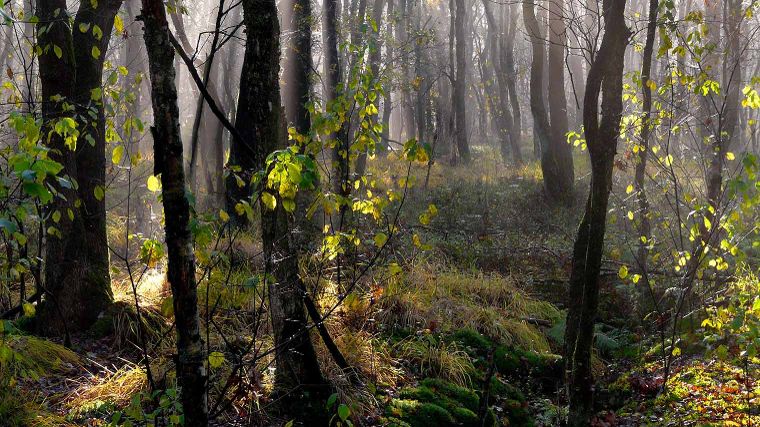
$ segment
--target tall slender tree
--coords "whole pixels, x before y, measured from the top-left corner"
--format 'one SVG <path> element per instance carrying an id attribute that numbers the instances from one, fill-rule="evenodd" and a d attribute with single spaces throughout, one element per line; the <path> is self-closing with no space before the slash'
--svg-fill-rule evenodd
<path id="1" fill-rule="evenodd" d="M 604 0 L 603 13 L 605 31 L 600 48 L 593 60 L 587 80 L 584 102 L 584 126 L 591 166 L 591 183 L 584 214 L 579 227 L 573 250 L 572 267 L 568 296 L 568 310 L 565 339 L 566 351 L 566 363 L 569 370 L 568 393 L 570 400 L 570 409 L 568 424 L 573 427 L 589 426 L 593 412 L 593 391 L 594 380 L 591 368 L 591 356 L 599 292 L 599 276 L 603 251 L 607 211 L 622 110 L 622 81 L 624 56 L 630 33 L 626 25 L 624 15 L 626 0 Z M 598 101 L 601 93 L 601 107 Z"/>
<path id="2" fill-rule="evenodd" d="M 452 0 L 457 9 L 450 12 L 455 15 L 454 24 L 456 50 L 456 76 L 454 81 L 453 100 L 453 107 L 455 118 L 455 139 L 459 157 L 463 163 L 469 163 L 470 159 L 470 151 L 467 128 L 466 103 L 466 77 L 467 73 L 466 66 L 466 40 L 467 36 L 465 31 L 466 15 L 467 9 L 464 0 Z"/>
<path id="3" fill-rule="evenodd" d="M 548 12 L 549 16 L 549 23 L 548 78 L 548 98 L 550 126 L 550 135 L 549 146 L 553 182 L 547 182 L 547 189 L 552 198 L 567 203 L 572 203 L 572 195 L 574 179 L 573 162 L 571 147 L 567 142 L 566 135 L 568 131 L 567 101 L 565 91 L 565 49 L 567 42 L 567 37 L 565 25 L 564 0 L 549 0 Z"/>
<path id="4" fill-rule="evenodd" d="M 170 36 L 164 3 L 160 0 L 142 0 L 142 17 L 144 24 L 144 38 L 149 61 L 149 69 L 154 120 L 151 129 L 154 147 L 154 173 L 161 179 L 165 221 L 165 238 L 168 257 L 167 278 L 172 290 L 175 322 L 178 340 L 176 365 L 177 377 L 180 386 L 185 426 L 202 427 L 208 425 L 208 410 L 206 388 L 205 354 L 200 334 L 193 241 L 190 229 L 190 209 L 184 171 L 183 146 L 180 134 L 180 126 L 174 63 L 175 52 L 170 41 Z"/>

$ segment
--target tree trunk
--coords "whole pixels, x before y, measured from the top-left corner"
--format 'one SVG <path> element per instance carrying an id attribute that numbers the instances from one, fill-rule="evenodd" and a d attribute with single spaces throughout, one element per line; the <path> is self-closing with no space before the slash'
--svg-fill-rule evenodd
<path id="1" fill-rule="evenodd" d="M 591 358 L 595 320 L 597 313 L 599 289 L 599 275 L 603 251 L 607 209 L 612 182 L 613 169 L 622 110 L 622 80 L 624 57 L 629 34 L 624 18 L 625 0 L 604 0 L 604 14 L 605 30 L 600 48 L 589 72 L 584 99 L 584 128 L 592 169 L 590 189 L 584 215 L 579 228 L 573 251 L 573 258 L 569 289 L 569 308 L 566 327 L 566 363 L 569 368 L 568 395 L 570 399 L 569 427 L 589 426 L 593 415 L 593 396 L 594 380 L 591 368 Z M 601 108 L 598 103 L 602 92 Z M 601 122 L 598 116 L 601 109 Z"/>
<path id="2" fill-rule="evenodd" d="M 270 211 L 262 202 L 260 206 L 263 249 L 267 268 L 276 282 L 269 284 L 270 315 L 273 326 L 277 368 L 275 383 L 276 393 L 284 398 L 284 411 L 302 421 L 308 416 L 318 414 L 324 403 L 322 399 L 326 387 L 308 331 L 304 303 L 305 294 L 303 284 L 299 279 L 298 256 L 292 243 L 286 214 L 279 200 L 275 209 Z M 241 80 L 236 121 L 237 130 L 255 145 L 253 164 L 259 170 L 264 169 L 267 155 L 284 146 L 284 139 L 279 84 L 279 27 L 275 0 L 244 0 L 243 5 L 247 41 Z"/>
<path id="3" fill-rule="evenodd" d="M 526 30 L 530 38 L 532 47 L 532 55 L 530 77 L 530 105 L 534 123 L 533 128 L 534 145 L 538 145 L 540 149 L 541 165 L 544 177 L 544 185 L 546 193 L 551 197 L 555 195 L 556 182 L 560 179 L 555 174 L 556 170 L 552 156 L 551 143 L 551 130 L 543 94 L 543 83 L 545 52 L 545 46 L 536 16 L 534 0 L 526 0 L 523 4 L 523 14 Z"/>
<path id="4" fill-rule="evenodd" d="M 517 21 L 518 17 L 516 5 L 512 3 L 509 7 L 510 16 L 509 25 L 502 44 L 502 70 L 505 74 L 513 116 L 513 125 L 511 129 L 511 136 L 510 140 L 513 158 L 513 162 L 517 165 L 521 165 L 523 162 L 521 150 L 521 114 L 518 95 L 516 88 L 516 72 L 514 62 L 514 42 L 517 29 Z M 504 18 L 502 22 L 507 22 Z"/>
<path id="5" fill-rule="evenodd" d="M 554 180 L 546 182 L 549 195 L 553 200 L 559 200 L 567 205 L 572 204 L 573 199 L 572 195 L 574 180 L 573 162 L 571 149 L 571 145 L 567 143 L 566 135 L 568 131 L 567 104 L 565 92 L 565 47 L 567 43 L 566 30 L 564 20 L 564 2 L 560 0 L 551 0 L 548 7 L 549 17 L 548 91 L 550 126 L 550 155 L 552 171 L 550 175 Z"/>
<path id="6" fill-rule="evenodd" d="M 142 17 L 144 24 L 144 36 L 149 62 L 154 122 L 151 128 L 154 142 L 154 173 L 161 177 L 165 222 L 165 236 L 168 257 L 167 278 L 172 290 L 176 329 L 178 338 L 176 368 L 186 426 L 206 426 L 208 422 L 206 387 L 207 378 L 204 364 L 206 359 L 200 334 L 200 324 L 197 303 L 197 288 L 195 276 L 195 262 L 192 237 L 190 231 L 190 208 L 186 193 L 182 141 L 180 135 L 179 113 L 175 83 L 174 50 L 170 44 L 168 23 L 163 2 L 158 0 L 142 0 Z"/>
<path id="7" fill-rule="evenodd" d="M 466 54 L 465 50 L 466 36 L 465 32 L 466 8 L 464 0 L 454 0 L 456 7 L 456 11 L 450 11 L 456 14 L 454 23 L 456 50 L 456 76 L 454 84 L 453 99 L 454 99 L 453 108 L 455 112 L 455 136 L 459 157 L 464 164 L 469 163 L 470 159 L 470 151 L 468 139 L 466 110 L 465 106 L 466 86 Z"/>
<path id="8" fill-rule="evenodd" d="M 634 150 L 637 154 L 634 183 L 638 205 L 640 211 L 638 231 L 639 239 L 639 246 L 637 252 L 637 260 L 638 266 L 642 273 L 643 282 L 639 293 L 640 297 L 640 304 L 644 304 L 644 298 L 648 293 L 650 285 L 648 270 L 648 248 L 651 239 L 650 214 L 649 204 L 645 187 L 646 171 L 649 149 L 649 141 L 651 132 L 653 128 L 651 120 L 652 98 L 652 92 L 649 83 L 651 76 L 651 72 L 654 44 L 656 36 L 659 0 L 650 0 L 649 5 L 647 30 L 641 72 L 642 96 L 642 112 L 641 127 L 638 150 Z"/>
<path id="9" fill-rule="evenodd" d="M 40 77 L 43 98 L 42 111 L 45 126 L 50 129 L 59 120 L 73 115 L 63 107 L 63 101 L 76 103 L 76 117 L 80 134 L 77 146 L 67 146 L 61 136 L 53 132 L 48 143 L 52 151 L 51 157 L 65 166 L 61 174 L 78 181 L 78 190 L 61 186 L 59 182 L 53 184 L 59 195 L 53 199 L 46 226 L 50 230 L 58 230 L 46 236 L 45 271 L 46 302 L 41 305 L 38 317 L 40 330 L 47 334 L 58 334 L 67 330 L 84 330 L 97 320 L 98 315 L 112 303 L 106 230 L 105 206 L 103 196 L 105 181 L 105 119 L 101 87 L 103 60 L 110 36 L 114 17 L 121 3 L 117 1 L 104 2 L 98 10 L 89 3 L 81 4 L 75 23 L 77 29 L 72 36 L 65 11 L 66 3 L 56 0 L 43 0 L 38 3 L 39 27 L 38 43 L 45 52 L 40 57 Z M 78 30 L 80 24 L 98 25 L 104 32 L 98 39 L 91 30 L 85 33 Z M 59 95 L 60 101 L 47 102 Z"/>

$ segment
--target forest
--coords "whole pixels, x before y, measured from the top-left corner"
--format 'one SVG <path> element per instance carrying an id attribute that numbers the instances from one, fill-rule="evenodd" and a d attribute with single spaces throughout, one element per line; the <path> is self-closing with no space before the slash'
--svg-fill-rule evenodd
<path id="1" fill-rule="evenodd" d="M 755 0 L 0 0 L 0 322 L 0 426 L 323 426 L 472 426 L 760 426 L 760 18 Z"/>

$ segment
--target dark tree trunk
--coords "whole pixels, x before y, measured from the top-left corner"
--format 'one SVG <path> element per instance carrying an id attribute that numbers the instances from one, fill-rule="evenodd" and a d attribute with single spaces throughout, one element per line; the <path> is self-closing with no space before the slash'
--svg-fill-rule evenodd
<path id="1" fill-rule="evenodd" d="M 541 167 L 543 172 L 544 184 L 547 195 L 554 195 L 553 189 L 557 187 L 556 182 L 560 179 L 553 173 L 556 172 L 550 148 L 551 140 L 551 131 L 547 111 L 545 106 L 543 85 L 545 52 L 545 45 L 535 13 L 535 5 L 532 0 L 523 1 L 523 14 L 526 30 L 530 38 L 532 47 L 532 56 L 530 76 L 530 107 L 533 119 L 533 131 L 534 145 L 540 148 Z"/>
<path id="2" fill-rule="evenodd" d="M 624 18 L 625 0 L 604 0 L 604 14 L 605 30 L 601 45 L 589 72 L 584 99 L 584 128 L 592 169 L 590 190 L 583 218 L 579 227 L 573 251 L 573 258 L 568 297 L 569 305 L 566 328 L 566 362 L 569 369 L 568 394 L 570 400 L 569 427 L 589 426 L 593 414 L 594 380 L 591 368 L 591 358 L 595 320 L 597 313 L 599 289 L 599 275 L 603 250 L 607 210 L 622 111 L 622 80 L 624 57 L 629 35 Z M 600 91 L 602 96 L 600 109 L 599 100 Z"/>
<path id="3" fill-rule="evenodd" d="M 337 0 L 324 0 L 323 15 L 323 46 L 325 66 L 325 104 L 327 105 L 335 101 L 337 97 L 337 90 L 341 83 L 341 67 L 338 49 L 338 36 L 337 32 L 338 20 L 338 7 Z M 338 194 L 344 194 L 343 184 L 343 175 L 339 169 L 332 178 L 332 182 L 333 190 Z M 339 165 L 343 163 L 338 149 L 332 151 L 333 161 L 337 161 Z M 340 140 L 343 132 L 341 131 L 338 139 Z M 344 147 L 346 142 L 341 142 Z"/>
<path id="4" fill-rule="evenodd" d="M 466 86 L 466 50 L 465 52 L 466 38 L 465 26 L 466 18 L 466 6 L 464 0 L 453 0 L 456 6 L 455 16 L 454 28 L 455 32 L 456 56 L 456 76 L 454 84 L 453 102 L 453 109 L 455 112 L 455 138 L 459 156 L 463 163 L 469 163 L 470 159 L 470 149 L 468 139 L 466 110 L 465 106 Z"/>
<path id="5" fill-rule="evenodd" d="M 502 44 L 502 70 L 505 74 L 513 116 L 513 125 L 511 129 L 511 136 L 510 140 L 513 160 L 516 165 L 521 165 L 523 162 L 521 150 L 521 114 L 518 95 L 516 88 L 516 72 L 514 62 L 514 44 L 517 28 L 517 21 L 518 17 L 516 5 L 512 4 L 509 7 L 509 25 Z"/>
<path id="6" fill-rule="evenodd" d="M 76 147 L 67 147 L 58 135 L 53 134 L 49 143 L 54 152 L 54 158 L 64 165 L 63 173 L 79 182 L 77 190 L 62 187 L 56 182 L 56 190 L 61 193 L 52 203 L 48 225 L 60 232 L 47 235 L 45 258 L 45 284 L 48 295 L 39 312 L 40 329 L 47 334 L 62 333 L 63 329 L 80 330 L 88 328 L 112 301 L 106 228 L 104 192 L 105 188 L 105 133 L 104 100 L 101 88 L 103 62 L 110 38 L 114 17 L 122 2 L 117 0 L 106 1 L 95 7 L 89 2 L 81 4 L 73 26 L 78 29 L 72 33 L 68 25 L 64 2 L 44 0 L 39 2 L 38 11 L 41 21 L 38 25 L 48 30 L 39 32 L 38 44 L 47 52 L 40 57 L 40 76 L 43 100 L 49 101 L 55 95 L 60 95 L 62 100 L 75 103 L 78 126 L 80 133 Z M 43 102 L 43 117 L 47 127 L 63 117 L 71 116 L 60 102 Z M 103 32 L 97 38 L 92 29 L 97 25 Z M 91 29 L 84 33 L 79 30 L 81 24 Z M 60 60 L 56 48 L 60 49 Z"/>
<path id="7" fill-rule="evenodd" d="M 312 16 L 310 0 L 287 0 L 284 5 L 287 11 L 283 15 L 283 22 L 291 36 L 284 52 L 284 70 L 283 70 L 285 93 L 283 101 L 287 120 L 299 134 L 309 135 L 311 124 L 311 119 L 308 106 L 311 100 L 312 57 L 312 33 L 311 24 Z M 294 243 L 300 251 L 304 251 L 317 237 L 320 230 L 316 223 L 309 220 L 307 212 L 313 200 L 314 192 L 301 190 L 296 197 L 295 230 Z M 304 147 L 308 155 L 314 156 L 314 152 L 307 147 Z"/>
<path id="8" fill-rule="evenodd" d="M 144 36 L 149 62 L 154 123 L 151 129 L 154 142 L 154 173 L 161 177 L 165 222 L 165 236 L 168 257 L 167 278 L 172 290 L 176 329 L 178 338 L 176 367 L 178 382 L 181 388 L 181 400 L 185 417 L 185 426 L 207 426 L 208 414 L 206 387 L 205 355 L 200 334 L 200 324 L 197 303 L 197 288 L 195 276 L 195 262 L 192 237 L 190 231 L 190 208 L 186 193 L 182 141 L 180 135 L 179 112 L 175 82 L 174 51 L 169 38 L 169 32 L 164 3 L 158 0 L 142 0 L 142 17 L 144 24 Z"/>
<path id="9" fill-rule="evenodd" d="M 574 181 L 573 163 L 571 145 L 567 142 L 566 135 L 568 131 L 567 104 L 565 92 L 565 48 L 567 40 L 564 18 L 564 0 L 550 0 L 548 9 L 549 19 L 548 87 L 550 127 L 550 156 L 552 170 L 550 174 L 553 180 L 546 182 L 549 195 L 553 200 L 558 200 L 566 204 L 571 204 L 573 200 L 572 194 Z"/>
<path id="10" fill-rule="evenodd" d="M 304 310 L 304 287 L 299 277 L 298 258 L 292 242 L 286 214 L 279 199 L 275 210 L 269 210 L 262 202 L 260 206 L 263 247 L 267 268 L 276 282 L 269 284 L 270 313 L 274 334 L 277 367 L 275 385 L 276 393 L 283 397 L 284 411 L 302 421 L 320 412 L 326 387 L 308 331 L 306 314 Z M 253 164 L 258 169 L 265 169 L 266 155 L 284 146 L 284 138 L 279 83 L 279 27 L 275 0 L 244 0 L 243 5 L 247 42 L 242 73 L 236 121 L 236 127 L 241 134 L 255 145 Z"/>
<path id="11" fill-rule="evenodd" d="M 506 73 L 501 62 L 499 32 L 499 26 L 490 5 L 489 0 L 484 0 L 483 3 L 486 17 L 488 24 L 488 36 L 490 40 L 490 56 L 497 82 L 498 92 L 498 96 L 491 97 L 499 102 L 494 102 L 494 106 L 497 110 L 496 116 L 500 123 L 499 127 L 502 131 L 500 148 L 503 161 L 507 162 L 510 149 L 515 145 L 512 141 L 514 122 L 510 113 L 509 92 Z M 520 157 L 518 148 L 517 158 Z M 501 43 L 505 42 L 501 39 Z"/>
<path id="12" fill-rule="evenodd" d="M 638 234 L 640 238 L 637 253 L 637 264 L 642 273 L 643 280 L 640 293 L 640 304 L 644 303 L 644 296 L 648 295 L 650 285 L 648 271 L 648 248 L 651 239 L 650 214 L 649 204 L 645 188 L 646 171 L 648 156 L 650 135 L 653 127 L 651 122 L 652 92 L 649 84 L 651 73 L 654 44 L 656 36 L 659 0 L 649 0 L 648 20 L 641 72 L 642 98 L 642 112 L 641 127 L 635 172 L 634 183 L 639 211 L 639 218 Z"/>

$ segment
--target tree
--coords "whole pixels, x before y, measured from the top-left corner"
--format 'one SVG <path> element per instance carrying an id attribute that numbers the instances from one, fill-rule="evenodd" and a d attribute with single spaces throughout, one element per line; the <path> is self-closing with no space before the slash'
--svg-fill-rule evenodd
<path id="1" fill-rule="evenodd" d="M 271 193 L 263 182 L 262 189 L 269 198 L 260 197 L 262 238 L 266 269 L 274 280 L 268 284 L 270 305 L 269 309 L 273 328 L 277 367 L 275 383 L 276 392 L 283 397 L 286 412 L 302 421 L 308 416 L 316 414 L 324 401 L 319 401 L 327 388 L 308 332 L 306 315 L 304 308 L 305 288 L 299 276 L 297 253 L 291 239 L 287 216 L 277 192 Z M 246 33 L 246 44 L 235 125 L 241 135 L 250 143 L 253 154 L 252 165 L 258 170 L 265 170 L 267 154 L 284 147 L 284 136 L 279 82 L 280 36 L 276 4 L 274 0 L 244 0 L 243 5 Z M 276 200 L 273 207 L 265 200 Z"/>
<path id="2" fill-rule="evenodd" d="M 466 84 L 466 53 L 465 49 L 466 37 L 465 31 L 466 13 L 466 8 L 464 0 L 454 0 L 457 9 L 450 12 L 455 15 L 454 26 L 456 49 L 456 76 L 454 81 L 453 100 L 453 107 L 455 118 L 455 139 L 459 156 L 464 163 L 469 163 L 470 159 L 470 152 L 468 139 L 466 110 L 465 106 Z"/>
<path id="3" fill-rule="evenodd" d="M 569 369 L 568 394 L 570 401 L 569 426 L 589 426 L 593 412 L 593 375 L 591 369 L 591 353 L 598 302 L 599 288 L 599 278 L 604 242 L 607 209 L 612 183 L 612 177 L 622 110 L 622 77 L 625 50 L 630 33 L 624 20 L 625 0 L 604 0 L 603 11 L 605 30 L 600 48 L 593 60 L 587 79 L 584 101 L 584 128 L 591 165 L 591 185 L 585 209 L 574 245 L 568 297 L 568 311 L 565 337 L 566 353 L 566 365 Z M 599 94 L 602 94 L 601 109 L 599 103 Z"/>
<path id="4" fill-rule="evenodd" d="M 643 291 L 647 291 L 650 286 L 648 271 L 648 247 L 651 232 L 649 207 L 649 203 L 646 192 L 645 183 L 648 156 L 650 151 L 649 144 L 650 136 L 653 126 L 651 119 L 652 99 L 652 90 L 650 84 L 653 54 L 656 35 L 659 0 L 650 0 L 649 5 L 648 20 L 641 72 L 642 102 L 642 111 L 641 128 L 639 136 L 639 147 L 637 151 L 637 159 L 635 169 L 634 185 L 640 214 L 640 221 L 638 231 L 640 244 L 637 253 L 637 261 L 639 269 L 643 272 Z"/>
<path id="5" fill-rule="evenodd" d="M 498 96 L 488 96 L 495 101 L 492 107 L 496 109 L 496 118 L 499 123 L 499 127 L 501 135 L 501 151 L 502 159 L 506 162 L 509 155 L 509 149 L 512 148 L 515 160 L 521 159 L 519 148 L 514 153 L 515 148 L 515 144 L 512 140 L 514 134 L 513 130 L 514 122 L 510 113 L 509 92 L 506 72 L 503 68 L 500 44 L 505 42 L 499 39 L 499 26 L 490 4 L 488 0 L 484 0 L 483 3 L 486 17 L 488 24 L 488 35 L 489 41 L 485 44 L 490 44 L 490 56 L 497 82 L 498 92 Z"/>
<path id="6" fill-rule="evenodd" d="M 142 0 L 142 14 L 144 25 L 144 39 L 148 55 L 154 122 L 151 128 L 154 144 L 154 174 L 161 179 L 165 221 L 165 238 L 168 257 L 167 278 L 172 290 L 175 324 L 178 338 L 176 368 L 178 382 L 181 388 L 181 400 L 185 417 L 185 426 L 205 426 L 208 422 L 208 411 L 206 389 L 207 377 L 204 364 L 206 359 L 200 334 L 193 241 L 190 229 L 190 210 L 184 173 L 183 146 L 180 134 L 179 112 L 175 82 L 174 56 L 175 52 L 171 44 L 164 3 L 159 0 Z"/>
<path id="7" fill-rule="evenodd" d="M 566 138 L 568 130 L 567 103 L 565 92 L 565 47 L 567 43 L 567 38 L 564 17 L 564 0 L 549 0 L 549 29 L 548 76 L 548 98 L 550 126 L 550 152 L 551 171 L 547 185 L 547 190 L 551 198 L 571 205 L 574 180 L 573 161 L 571 147 Z"/>
<path id="8" fill-rule="evenodd" d="M 115 16 L 121 4 L 121 0 L 112 0 L 99 3 L 83 2 L 74 21 L 75 32 L 70 29 L 66 12 L 66 3 L 58 0 L 43 0 L 38 3 L 38 45 L 44 49 L 40 59 L 40 78 L 43 98 L 42 115 L 48 130 L 55 128 L 62 129 L 67 138 L 59 132 L 50 133 L 49 147 L 53 150 L 53 157 L 63 165 L 64 180 L 59 180 L 55 187 L 57 194 L 51 206 L 47 222 L 48 233 L 45 254 L 45 286 L 47 303 L 41 306 L 39 312 L 39 326 L 43 332 L 51 334 L 61 333 L 65 329 L 84 330 L 97 320 L 99 314 L 112 303 L 111 294 L 104 194 L 105 188 L 105 123 L 103 94 L 101 88 L 104 56 L 109 42 Z M 70 107 L 75 106 L 73 115 Z"/>
<path id="9" fill-rule="evenodd" d="M 523 161 L 521 151 L 521 114 L 518 95 L 516 88 L 516 73 L 514 61 L 514 42 L 517 29 L 517 18 L 518 20 L 517 8 L 515 4 L 511 4 L 508 9 L 503 7 L 504 14 L 509 9 L 509 22 L 506 34 L 502 34 L 504 41 L 502 44 L 502 70 L 505 74 L 513 116 L 513 125 L 510 130 L 511 134 L 510 140 L 512 152 L 512 157 L 515 164 L 520 165 Z M 502 21 L 506 26 L 506 17 Z"/>
<path id="10" fill-rule="evenodd" d="M 530 74 L 530 107 L 533 119 L 533 125 L 534 147 L 536 143 L 540 149 L 541 166 L 544 177 L 544 187 L 547 195 L 554 196 L 559 177 L 555 175 L 556 170 L 551 143 L 551 130 L 548 115 L 544 101 L 544 86 L 543 79 L 544 75 L 545 45 L 535 13 L 535 5 L 532 0 L 523 2 L 523 17 L 526 29 L 531 42 L 532 52 Z"/>

